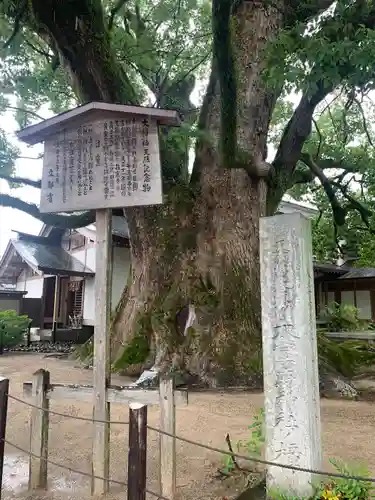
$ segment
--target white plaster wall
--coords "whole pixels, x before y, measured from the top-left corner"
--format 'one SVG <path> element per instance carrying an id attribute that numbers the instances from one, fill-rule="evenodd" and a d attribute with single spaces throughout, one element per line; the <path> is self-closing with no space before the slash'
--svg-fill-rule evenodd
<path id="1" fill-rule="evenodd" d="M 39 277 L 35 276 L 31 277 L 25 279 L 25 275 L 23 271 L 17 280 L 16 289 L 20 291 L 26 291 L 27 293 L 26 298 L 41 298 L 43 293 L 43 284 L 44 278 L 43 276 Z"/>
<path id="2" fill-rule="evenodd" d="M 94 325 L 95 317 L 95 297 L 94 293 L 95 279 L 88 276 L 85 280 L 84 290 L 83 313 L 83 320 L 84 324 L 89 325 Z M 75 258 L 90 269 L 95 272 L 95 247 L 93 246 L 81 250 L 70 252 L 69 253 Z"/>
<path id="3" fill-rule="evenodd" d="M 115 309 L 121 297 L 124 288 L 127 282 L 130 266 L 130 250 L 127 248 L 113 247 L 113 263 L 112 286 L 112 294 L 111 298 L 112 302 L 112 310 Z M 94 325 L 95 317 L 95 278 L 86 278 L 85 281 L 84 300 L 83 319 L 86 325 Z M 95 270 L 93 263 L 95 256 L 95 248 L 88 248 L 86 265 L 92 269 Z M 84 258 L 84 252 L 78 252 L 73 254 L 76 258 L 78 253 L 81 260 Z"/>
<path id="4" fill-rule="evenodd" d="M 71 255 L 92 270 L 95 271 L 95 246 L 73 252 L 70 252 Z"/>
<path id="5" fill-rule="evenodd" d="M 30 279 L 26 281 L 26 291 L 28 292 L 26 296 L 28 298 L 41 298 L 43 293 L 43 286 L 44 278 L 42 277 L 40 278 L 36 278 Z"/>
<path id="6" fill-rule="evenodd" d="M 354 291 L 342 291 L 341 294 L 341 303 L 343 304 L 350 305 L 354 306 L 355 303 L 354 298 Z"/>
<path id="7" fill-rule="evenodd" d="M 358 312 L 358 316 L 360 319 L 367 320 L 371 320 L 372 318 L 371 304 L 370 291 L 368 290 L 358 290 L 360 291 L 356 291 L 356 295 Z"/>
<path id="8" fill-rule="evenodd" d="M 95 278 L 85 278 L 84 295 L 83 316 L 83 320 L 84 324 L 89 325 L 94 325 L 95 317 Z"/>
<path id="9" fill-rule="evenodd" d="M 22 271 L 18 278 L 17 279 L 16 286 L 16 290 L 19 291 L 24 291 L 25 289 L 25 271 Z"/>

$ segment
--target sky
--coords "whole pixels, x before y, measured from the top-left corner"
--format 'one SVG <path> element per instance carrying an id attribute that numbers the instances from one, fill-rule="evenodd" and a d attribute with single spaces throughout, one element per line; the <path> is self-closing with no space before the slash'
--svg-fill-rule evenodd
<path id="1" fill-rule="evenodd" d="M 0 256 L 2 255 L 7 245 L 10 238 L 15 238 L 16 234 L 11 230 L 23 231 L 32 234 L 38 234 L 42 224 L 36 219 L 20 211 L 0 206 Z M 24 144 L 17 140 L 16 132 L 19 128 L 11 112 L 8 112 L 0 117 L 0 127 L 4 129 L 7 133 L 8 140 L 19 147 L 22 156 L 33 157 L 37 157 L 43 150 L 43 146 L 39 145 L 32 147 Z M 15 175 L 35 179 L 40 179 L 42 170 L 42 160 L 21 159 L 17 160 Z M 40 190 L 29 187 L 22 187 L 12 190 L 12 194 L 26 201 L 39 204 Z M 6 181 L 0 180 L 0 192 L 7 193 L 11 192 Z"/>

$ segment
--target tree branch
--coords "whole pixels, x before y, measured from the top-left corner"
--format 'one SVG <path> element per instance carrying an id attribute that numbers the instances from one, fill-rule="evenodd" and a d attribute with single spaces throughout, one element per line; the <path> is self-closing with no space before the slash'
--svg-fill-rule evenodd
<path id="1" fill-rule="evenodd" d="M 348 193 L 348 183 L 344 186 L 341 184 L 335 182 L 334 185 L 340 190 L 342 194 L 349 203 L 347 207 L 348 210 L 352 209 L 357 211 L 360 215 L 362 220 L 368 229 L 373 233 L 375 233 L 375 231 L 371 229 L 369 218 L 373 213 L 362 203 L 356 199 Z"/>
<path id="2" fill-rule="evenodd" d="M 346 211 L 340 204 L 336 196 L 335 190 L 333 188 L 329 179 L 325 175 L 322 169 L 316 164 L 311 155 L 305 153 L 301 155 L 301 160 L 307 165 L 314 175 L 318 178 L 321 183 L 326 194 L 331 204 L 334 218 L 335 222 L 337 226 L 341 226 L 345 223 Z"/>
<path id="3" fill-rule="evenodd" d="M 39 160 L 43 158 L 43 154 L 41 154 L 36 157 L 32 157 L 20 155 L 16 157 L 16 159 L 33 160 Z"/>
<path id="4" fill-rule="evenodd" d="M 108 21 L 108 30 L 111 31 L 113 27 L 114 21 L 115 18 L 117 14 L 121 9 L 129 0 L 118 0 L 116 4 L 112 10 Z"/>
<path id="5" fill-rule="evenodd" d="M 84 227 L 95 222 L 95 211 L 90 211 L 78 214 L 67 215 L 59 214 L 54 214 L 40 213 L 39 208 L 34 204 L 28 203 L 16 197 L 6 194 L 0 193 L 0 206 L 2 206 L 19 210 L 35 218 L 48 225 L 63 228 L 75 228 Z"/>
<path id="6" fill-rule="evenodd" d="M 33 111 L 29 110 L 25 108 L 15 106 L 7 105 L 6 104 L 6 109 L 23 112 L 26 114 L 28 114 L 33 117 L 44 122 L 45 118 Z"/>
<path id="7" fill-rule="evenodd" d="M 311 97 L 307 92 L 303 95 L 298 106 L 295 110 L 284 131 L 274 160 L 272 164 L 277 174 L 286 170 L 291 174 L 297 162 L 300 158 L 301 153 L 304 143 L 311 134 L 313 114 L 316 106 L 332 91 L 332 85 L 325 86 L 323 82 L 319 82 L 315 93 Z"/>
<path id="8" fill-rule="evenodd" d="M 52 54 L 50 54 L 37 47 L 32 43 L 25 37 L 24 39 L 26 44 L 35 52 L 42 56 L 46 58 L 48 64 L 49 63 L 50 63 L 52 58 Z"/>
<path id="9" fill-rule="evenodd" d="M 40 189 L 41 187 L 41 181 L 39 180 L 34 180 L 27 178 L 13 176 L 2 174 L 0 172 L 0 179 L 6 180 L 7 182 L 11 183 L 20 184 Z"/>
<path id="10" fill-rule="evenodd" d="M 374 143 L 372 139 L 368 128 L 366 119 L 365 114 L 360 101 L 355 97 L 353 97 L 353 101 L 356 103 L 359 108 L 362 118 L 363 127 L 366 135 L 369 142 L 372 147 L 375 147 Z"/>
<path id="11" fill-rule="evenodd" d="M 217 72 L 215 62 L 213 61 L 209 80 L 206 92 L 202 104 L 197 125 L 198 132 L 204 133 L 207 127 L 210 108 L 215 97 L 215 92 L 218 82 Z M 195 156 L 192 172 L 190 179 L 190 184 L 193 186 L 198 185 L 202 168 L 202 155 L 199 153 L 204 145 L 204 140 L 201 138 L 196 141 Z"/>
<path id="12" fill-rule="evenodd" d="M 319 137 L 319 143 L 317 149 L 317 151 L 315 155 L 315 158 L 318 158 L 320 153 L 321 146 L 323 141 L 323 138 L 317 122 L 312 116 L 312 120 L 314 124 L 316 131 Z"/>
<path id="13" fill-rule="evenodd" d="M 135 90 L 123 67 L 117 59 L 111 44 L 110 36 L 105 18 L 102 2 L 98 0 L 76 0 L 72 2 L 57 2 L 53 0 L 32 0 L 33 10 L 34 30 L 58 51 L 60 60 L 66 68 L 74 90 L 81 103 L 92 101 L 127 104 L 137 104 L 138 100 Z"/>
<path id="14" fill-rule="evenodd" d="M 343 161 L 330 159 L 321 159 L 323 160 L 314 159 L 315 164 L 319 167 L 322 171 L 330 169 L 339 169 L 345 171 L 334 178 L 339 181 L 342 181 L 345 176 L 349 173 L 356 173 L 357 171 L 356 167 L 348 164 Z M 312 182 L 316 177 L 316 176 L 309 166 L 309 169 L 297 167 L 293 173 L 290 183 L 290 188 L 296 184 L 302 184 Z M 306 164 L 305 160 L 307 153 L 301 153 L 300 160 Z"/>
<path id="15" fill-rule="evenodd" d="M 22 17 L 26 11 L 27 7 L 27 0 L 21 0 L 18 11 L 16 13 L 14 17 L 14 25 L 12 33 L 6 42 L 5 42 L 3 47 L 5 48 L 9 47 L 21 29 L 21 21 Z"/>

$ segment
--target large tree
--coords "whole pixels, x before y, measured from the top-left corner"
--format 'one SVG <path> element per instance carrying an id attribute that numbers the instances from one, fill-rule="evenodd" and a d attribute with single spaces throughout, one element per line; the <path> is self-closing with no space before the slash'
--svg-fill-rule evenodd
<path id="1" fill-rule="evenodd" d="M 315 111 L 332 92 L 339 92 L 353 100 L 373 89 L 373 67 L 375 6 L 371 0 L 307 0 L 301 3 L 294 0 L 212 0 L 212 6 L 204 0 L 155 1 L 109 0 L 3 0 L 0 27 L 4 47 L 2 51 L 2 88 L 19 98 L 17 116 L 25 118 L 47 100 L 52 100 L 56 111 L 71 106 L 73 101 L 83 102 L 97 100 L 115 103 L 144 103 L 151 90 L 157 106 L 177 108 L 185 117 L 185 125 L 180 132 L 161 130 L 161 153 L 165 200 L 164 206 L 126 208 L 124 212 L 129 225 L 132 261 L 132 274 L 114 325 L 113 342 L 119 365 L 140 361 L 147 356 L 149 344 L 156 364 L 161 369 L 181 369 L 209 383 L 240 381 L 248 382 L 255 371 L 260 369 L 261 338 L 258 218 L 274 213 L 284 193 L 296 184 L 320 181 L 331 203 L 336 225 L 343 226 L 348 211 L 355 209 L 368 219 L 366 208 L 342 189 L 340 196 L 326 170 L 337 166 L 338 157 L 327 148 L 313 152 L 307 147 Z M 38 209 L 11 196 L 0 195 L 0 202 L 33 214 L 46 222 L 64 226 L 85 224 L 94 219 L 92 213 L 78 214 L 74 217 L 40 215 Z M 207 88 L 199 111 L 193 108 L 189 96 L 209 57 Z M 190 303 L 195 306 L 196 320 L 185 336 L 180 320 Z M 295 91 L 300 97 L 296 108 L 283 106 L 285 94 Z M 284 126 L 270 133 L 271 119 L 288 112 Z M 267 136 L 277 141 L 274 160 L 267 163 Z M 188 151 L 195 138 L 195 157 L 191 175 L 188 171 Z M 340 169 L 355 169 L 341 158 Z"/>

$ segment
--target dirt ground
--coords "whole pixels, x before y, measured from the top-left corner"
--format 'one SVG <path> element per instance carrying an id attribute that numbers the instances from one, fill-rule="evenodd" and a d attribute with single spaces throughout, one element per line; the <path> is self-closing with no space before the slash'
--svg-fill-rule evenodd
<path id="1" fill-rule="evenodd" d="M 190 393 L 188 407 L 177 409 L 177 434 L 199 442 L 225 448 L 225 436 L 228 431 L 233 440 L 246 438 L 249 434 L 247 427 L 251 423 L 252 417 L 263 404 L 263 396 L 259 394 L 223 393 Z M 374 403 L 322 400 L 321 404 L 322 412 L 324 463 L 325 469 L 330 470 L 328 458 L 333 457 L 346 460 L 366 463 L 373 476 L 375 476 L 375 407 Z M 28 467 L 26 455 L 6 445 L 6 458 L 4 470 L 4 487 L 3 500 L 14 498 L 25 500 L 84 500 L 90 497 L 89 479 L 49 465 L 49 491 L 45 494 L 27 494 Z M 213 452 L 177 441 L 177 468 L 178 498 L 186 500 L 221 500 L 226 493 L 227 485 L 214 477 L 217 469 L 222 464 L 220 456 Z M 51 372 L 51 382 L 91 384 L 92 372 L 77 367 L 75 361 L 28 355 L 10 355 L 0 357 L 0 376 L 10 377 L 10 393 L 22 399 L 22 383 L 31 379 L 31 374 L 41 367 Z M 92 427 L 90 423 L 52 415 L 50 419 L 49 459 L 88 473 L 91 469 Z M 30 408 L 20 403 L 9 400 L 7 439 L 24 449 L 29 449 L 29 434 Z M 123 425 L 113 425 L 111 431 L 111 477 L 121 481 L 127 480 L 127 427 Z M 148 488 L 158 492 L 158 434 L 148 431 Z M 92 417 L 92 405 L 71 401 L 51 402 L 51 409 L 71 415 Z M 112 405 L 111 421 L 128 420 L 128 408 L 120 405 Z M 113 485 L 108 500 L 122 500 L 127 496 L 123 487 Z M 159 409 L 152 406 L 149 410 L 149 424 L 158 427 Z M 130 380 L 114 376 L 113 383 L 124 384 Z"/>

